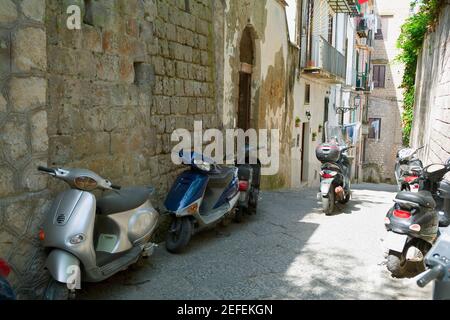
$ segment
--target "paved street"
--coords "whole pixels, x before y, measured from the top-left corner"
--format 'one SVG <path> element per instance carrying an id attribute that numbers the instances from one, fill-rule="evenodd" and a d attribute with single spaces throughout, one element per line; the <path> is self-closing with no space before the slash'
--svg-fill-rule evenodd
<path id="1" fill-rule="evenodd" d="M 354 186 L 353 201 L 335 212 L 343 212 L 328 217 L 321 213 L 320 204 L 316 199 L 316 190 L 262 192 L 258 214 L 239 224 L 235 223 L 195 235 L 185 254 L 175 255 L 169 254 L 162 244 L 152 257 L 102 283 L 96 284 L 85 284 L 79 299 L 430 299 L 432 285 L 420 290 L 413 280 L 400 280 L 391 278 L 385 268 L 381 242 L 384 232 L 383 218 L 395 194 L 395 186 L 363 184 Z"/>

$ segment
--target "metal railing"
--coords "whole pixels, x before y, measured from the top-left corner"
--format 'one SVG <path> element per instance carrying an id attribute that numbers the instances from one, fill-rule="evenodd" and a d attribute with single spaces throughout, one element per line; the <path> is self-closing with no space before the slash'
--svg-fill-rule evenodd
<path id="1" fill-rule="evenodd" d="M 312 57 L 316 67 L 320 68 L 334 75 L 345 79 L 346 73 L 346 61 L 345 56 L 330 44 L 324 38 L 320 36 L 313 36 Z"/>

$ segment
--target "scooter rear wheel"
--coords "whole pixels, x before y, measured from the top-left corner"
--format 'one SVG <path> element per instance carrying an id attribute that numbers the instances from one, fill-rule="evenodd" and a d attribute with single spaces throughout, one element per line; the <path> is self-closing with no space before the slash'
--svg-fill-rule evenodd
<path id="1" fill-rule="evenodd" d="M 181 218 L 174 218 L 169 231 L 166 238 L 166 248 L 169 252 L 174 253 L 178 253 L 182 252 L 189 242 L 192 234 L 192 229 L 193 227 L 191 222 L 188 217 L 183 217 Z"/>
<path id="2" fill-rule="evenodd" d="M 322 198 L 322 202 L 323 212 L 327 215 L 331 215 L 334 210 L 335 200 L 334 188 L 330 186 L 330 190 L 327 198 L 323 197 Z"/>
<path id="3" fill-rule="evenodd" d="M 392 277 L 397 278 L 412 278 L 417 275 L 424 271 L 420 269 L 420 265 L 424 263 L 407 261 L 404 255 L 394 251 L 390 251 L 387 258 L 387 262 L 386 267 L 391 273 Z"/>

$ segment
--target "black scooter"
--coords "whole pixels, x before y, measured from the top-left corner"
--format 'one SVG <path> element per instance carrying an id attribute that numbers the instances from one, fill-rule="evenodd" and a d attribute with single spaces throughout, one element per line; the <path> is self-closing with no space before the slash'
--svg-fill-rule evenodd
<path id="1" fill-rule="evenodd" d="M 394 200 L 395 204 L 388 212 L 385 218 L 385 226 L 388 232 L 384 241 L 385 245 L 388 250 L 387 263 L 387 268 L 394 277 L 412 277 L 418 274 L 424 270 L 423 258 L 435 241 L 439 233 L 439 212 L 444 212 L 444 217 L 450 214 L 449 202 L 450 198 L 450 185 L 447 181 L 443 180 L 444 175 L 450 171 L 450 159 L 443 165 L 432 164 L 423 169 L 418 179 L 420 181 L 421 187 L 419 192 L 400 191 Z M 441 204 L 439 208 L 437 202 Z"/>
<path id="2" fill-rule="evenodd" d="M 237 203 L 235 215 L 235 222 L 243 222 L 244 216 L 249 215 L 256 214 L 256 211 L 259 197 L 261 174 L 261 163 L 257 158 L 250 162 L 252 151 L 257 150 L 252 148 L 248 145 L 245 145 L 245 157 L 244 161 L 238 161 L 237 157 L 235 160 L 235 165 L 238 169 L 239 189 L 239 199 Z"/>

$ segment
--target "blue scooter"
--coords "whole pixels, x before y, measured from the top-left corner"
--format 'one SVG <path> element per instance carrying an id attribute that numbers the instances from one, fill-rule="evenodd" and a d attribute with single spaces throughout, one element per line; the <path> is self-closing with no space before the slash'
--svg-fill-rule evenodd
<path id="1" fill-rule="evenodd" d="M 180 151 L 179 155 L 183 163 L 189 165 L 190 169 L 185 171 L 178 176 L 164 202 L 168 214 L 172 216 L 172 222 L 166 240 L 166 247 L 169 252 L 178 253 L 182 251 L 188 244 L 192 235 L 201 230 L 216 224 L 228 216 L 233 214 L 237 202 L 239 198 L 239 191 L 238 168 L 233 166 L 229 167 L 217 165 L 213 160 L 195 152 L 186 152 Z"/>

